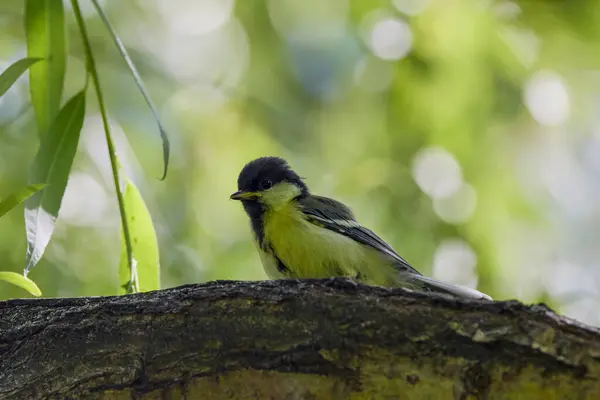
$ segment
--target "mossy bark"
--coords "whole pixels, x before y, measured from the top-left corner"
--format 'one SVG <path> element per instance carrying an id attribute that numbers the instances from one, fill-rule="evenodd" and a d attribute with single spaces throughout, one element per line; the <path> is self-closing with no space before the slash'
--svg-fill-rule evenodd
<path id="1" fill-rule="evenodd" d="M 322 280 L 247 282 L 216 282 L 119 297 L 22 300 L 0 301 L 0 399 L 62 399 L 69 398 L 130 399 L 471 399 L 600 399 L 600 331 L 558 316 L 543 306 L 525 306 L 517 302 L 459 301 L 448 297 L 358 285 L 343 279 Z"/>

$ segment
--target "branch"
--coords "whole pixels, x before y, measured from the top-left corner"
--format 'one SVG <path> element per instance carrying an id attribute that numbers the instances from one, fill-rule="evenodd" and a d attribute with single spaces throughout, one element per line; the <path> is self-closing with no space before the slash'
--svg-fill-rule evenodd
<path id="1" fill-rule="evenodd" d="M 216 282 L 119 297 L 18 300 L 0 301 L 0 399 L 95 398 L 285 399 L 408 398 L 462 399 L 471 398 L 600 398 L 600 330 L 560 317 L 542 305 L 525 306 L 515 301 L 497 302 L 455 300 L 445 296 L 358 285 L 344 279 L 241 282 Z"/>

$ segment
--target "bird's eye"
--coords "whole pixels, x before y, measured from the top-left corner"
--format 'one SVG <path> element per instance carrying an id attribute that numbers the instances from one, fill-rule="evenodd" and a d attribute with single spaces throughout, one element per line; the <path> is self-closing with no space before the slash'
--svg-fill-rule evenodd
<path id="1" fill-rule="evenodd" d="M 266 190 L 272 187 L 272 181 L 267 179 L 260 181 L 260 189 L 262 190 Z"/>

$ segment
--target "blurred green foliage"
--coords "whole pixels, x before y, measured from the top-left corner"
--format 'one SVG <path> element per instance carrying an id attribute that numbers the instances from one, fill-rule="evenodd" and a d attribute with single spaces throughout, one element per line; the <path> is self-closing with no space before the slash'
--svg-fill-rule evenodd
<path id="1" fill-rule="evenodd" d="M 527 302 L 543 301 L 589 323 L 600 324 L 598 287 L 600 220 L 600 149 L 600 133 L 600 73 L 600 3 L 596 1 L 366 0 L 299 1 L 292 0 L 206 1 L 138 2 L 100 2 L 130 53 L 172 137 L 172 159 L 168 178 L 161 182 L 162 157 L 156 124 L 120 55 L 90 3 L 81 2 L 116 139 L 117 152 L 126 171 L 139 188 L 150 211 L 159 239 L 162 287 L 218 279 L 265 279 L 242 208 L 227 199 L 236 188 L 237 174 L 246 161 L 266 154 L 286 157 L 315 193 L 337 198 L 352 207 L 359 221 L 377 232 L 421 272 L 473 284 L 496 299 L 517 298 Z M 30 274 L 47 297 L 118 294 L 120 248 L 118 212 L 96 100 L 88 95 L 87 114 L 75 163 L 53 237 L 40 264 Z M 21 79 L 0 101 L 0 197 L 23 186 L 39 144 L 26 79 Z M 0 3 L 0 58 L 6 66 L 27 54 L 22 1 Z M 25 244 L 22 211 L 11 211 L 0 226 L 0 270 L 20 272 L 24 266 Z M 65 2 L 68 54 L 63 102 L 78 91 L 85 79 L 84 52 L 70 7 Z M 434 194 L 447 178 L 458 175 L 462 189 L 450 196 Z M 21 296 L 25 293 L 0 282 L 0 299 Z M 431 194 L 424 185 L 440 177 Z M 408 46 L 404 54 L 394 53 L 400 45 Z"/>

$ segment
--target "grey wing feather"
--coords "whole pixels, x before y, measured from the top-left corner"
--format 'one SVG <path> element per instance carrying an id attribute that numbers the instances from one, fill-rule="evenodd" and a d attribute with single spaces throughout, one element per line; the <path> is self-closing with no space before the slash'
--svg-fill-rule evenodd
<path id="1" fill-rule="evenodd" d="M 325 197 L 312 195 L 298 200 L 303 212 L 309 221 L 346 236 L 358 242 L 369 246 L 386 254 L 396 262 L 396 266 L 400 271 L 418 275 L 422 275 L 405 260 L 388 244 L 382 239 L 370 230 L 362 226 L 356 221 L 352 212 L 347 206 L 335 200 Z"/>

